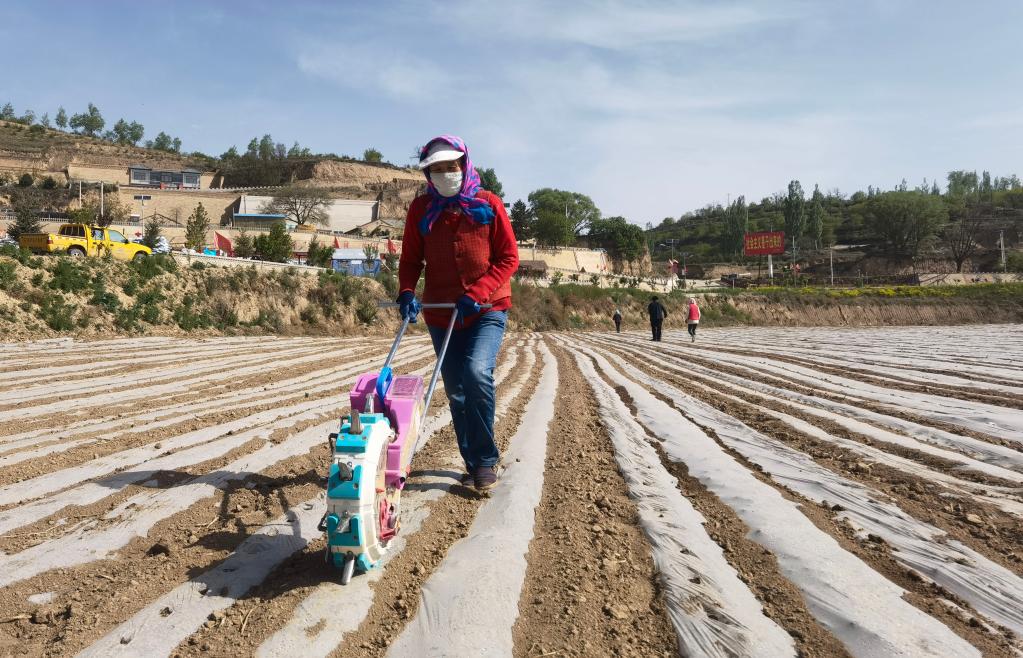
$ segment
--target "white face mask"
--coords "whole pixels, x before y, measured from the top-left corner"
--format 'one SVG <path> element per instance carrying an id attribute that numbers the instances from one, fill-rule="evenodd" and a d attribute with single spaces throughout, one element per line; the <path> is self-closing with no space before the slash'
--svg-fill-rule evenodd
<path id="1" fill-rule="evenodd" d="M 430 172 L 430 180 L 441 195 L 447 197 L 452 197 L 458 194 L 461 189 L 463 180 L 463 174 L 459 171 L 453 172 Z"/>

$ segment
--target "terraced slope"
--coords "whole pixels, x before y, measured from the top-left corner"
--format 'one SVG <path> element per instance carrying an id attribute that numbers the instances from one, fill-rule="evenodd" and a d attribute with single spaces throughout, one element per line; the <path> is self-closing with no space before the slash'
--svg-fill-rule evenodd
<path id="1" fill-rule="evenodd" d="M 957 328 L 708 330 L 693 344 L 684 332 L 668 332 L 661 344 L 639 334 L 582 333 L 509 335 L 499 361 L 497 424 L 506 470 L 493 494 L 484 498 L 457 483 L 461 470 L 443 394 L 436 397 L 403 504 L 403 529 L 380 568 L 344 587 L 323 560 L 320 520 L 328 434 L 335 426 L 354 376 L 381 363 L 387 340 L 263 339 L 59 341 L 0 347 L 0 655 L 114 655 L 405 656 L 409 655 L 1014 656 L 1023 650 L 1023 333 L 1010 325 Z M 398 355 L 399 372 L 427 372 L 433 351 L 424 337 L 408 340 Z"/>

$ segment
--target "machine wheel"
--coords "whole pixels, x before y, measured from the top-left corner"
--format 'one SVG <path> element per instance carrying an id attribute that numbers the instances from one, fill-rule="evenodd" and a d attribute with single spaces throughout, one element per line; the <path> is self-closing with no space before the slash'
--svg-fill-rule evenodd
<path id="1" fill-rule="evenodd" d="M 141 261 L 146 259 L 147 255 L 145 252 L 137 252 L 133 257 L 133 261 L 137 261 L 135 262 Z"/>
<path id="2" fill-rule="evenodd" d="M 86 255 L 84 250 L 81 247 L 73 246 L 68 248 L 67 255 L 72 258 L 84 258 Z"/>

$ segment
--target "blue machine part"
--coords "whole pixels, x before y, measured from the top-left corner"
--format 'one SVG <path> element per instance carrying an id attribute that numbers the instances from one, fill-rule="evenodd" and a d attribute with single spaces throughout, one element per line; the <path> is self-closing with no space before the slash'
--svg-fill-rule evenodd
<path id="1" fill-rule="evenodd" d="M 327 486 L 327 497 L 334 499 L 358 500 L 362 474 L 362 465 L 356 465 L 353 471 L 351 480 L 345 480 L 341 479 L 341 470 L 339 465 L 335 463 L 331 465 Z"/>
<path id="2" fill-rule="evenodd" d="M 361 433 L 352 435 L 350 422 L 342 424 L 335 441 L 335 451 L 347 453 L 364 453 L 369 439 L 369 435 L 372 430 L 372 424 L 386 420 L 383 414 L 376 413 L 372 414 L 360 414 L 360 418 L 363 428 Z"/>
<path id="3" fill-rule="evenodd" d="M 328 530 L 329 544 L 333 546 L 360 547 L 362 538 L 361 533 L 361 521 L 357 515 L 350 518 L 347 529 L 343 531 L 338 532 L 337 524 L 335 524 L 333 533 L 331 530 L 330 521 L 330 517 L 328 517 Z"/>

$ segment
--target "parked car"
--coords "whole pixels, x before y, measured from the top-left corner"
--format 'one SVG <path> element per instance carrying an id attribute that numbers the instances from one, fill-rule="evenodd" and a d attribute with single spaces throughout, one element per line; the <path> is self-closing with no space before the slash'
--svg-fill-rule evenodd
<path id="1" fill-rule="evenodd" d="M 102 256 L 108 254 L 120 260 L 140 260 L 152 254 L 152 250 L 147 246 L 132 242 L 119 231 L 115 229 L 84 224 L 68 224 L 61 227 L 57 233 L 32 233 L 19 236 L 19 245 L 36 253 L 64 253 L 71 257 Z"/>

